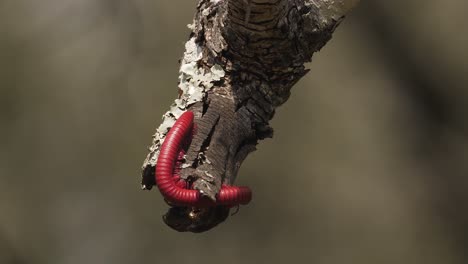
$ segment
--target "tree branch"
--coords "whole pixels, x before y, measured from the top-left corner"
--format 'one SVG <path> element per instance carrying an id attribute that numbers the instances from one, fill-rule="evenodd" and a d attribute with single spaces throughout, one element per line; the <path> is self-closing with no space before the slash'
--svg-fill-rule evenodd
<path id="1" fill-rule="evenodd" d="M 177 118 L 186 110 L 194 111 L 197 131 L 187 152 L 181 178 L 194 180 L 194 188 L 214 200 L 222 183 L 233 184 L 236 178 L 239 167 L 248 154 L 254 150 L 258 140 L 273 136 L 273 131 L 268 122 L 274 115 L 275 108 L 287 101 L 292 86 L 308 72 L 303 63 L 311 61 L 312 54 L 322 48 L 331 37 L 332 33 L 350 9 L 357 4 L 357 0 L 200 0 L 193 24 L 189 26 L 192 31 L 180 68 L 179 83 L 179 97 L 163 117 L 163 122 L 157 130 L 147 158 L 144 162 L 142 184 L 144 189 L 151 189 L 154 184 L 154 168 L 164 137 Z M 229 210 L 215 213 L 209 213 L 210 217 L 199 219 L 197 223 L 190 223 L 181 227 L 170 217 L 165 218 L 169 225 L 181 231 L 202 231 L 210 228 L 225 219 Z"/>

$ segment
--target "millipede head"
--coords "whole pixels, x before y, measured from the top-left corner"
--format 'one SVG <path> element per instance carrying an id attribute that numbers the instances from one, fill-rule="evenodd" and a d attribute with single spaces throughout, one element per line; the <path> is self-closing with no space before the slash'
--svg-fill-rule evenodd
<path id="1" fill-rule="evenodd" d="M 182 232 L 192 232 L 197 233 L 206 231 L 216 226 L 222 222 L 226 220 L 229 215 L 229 208 L 224 206 L 216 206 L 214 207 L 201 208 L 187 207 L 171 207 L 167 213 L 163 216 L 163 220 L 168 226 L 177 231 Z"/>

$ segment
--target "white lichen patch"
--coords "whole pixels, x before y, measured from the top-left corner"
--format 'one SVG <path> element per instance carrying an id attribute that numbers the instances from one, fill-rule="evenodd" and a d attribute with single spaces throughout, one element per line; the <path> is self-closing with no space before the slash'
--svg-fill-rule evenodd
<path id="1" fill-rule="evenodd" d="M 200 46 L 198 45 L 197 45 L 195 37 L 193 37 L 188 41 L 187 41 L 185 45 L 185 49 L 183 61 L 182 66 L 187 63 L 194 62 L 195 62 L 201 59 L 202 57 L 202 50 Z"/>
<path id="2" fill-rule="evenodd" d="M 187 24 L 187 28 L 191 30 L 192 31 L 196 30 L 195 29 L 195 24 L 193 23 L 191 24 Z"/>
<path id="3" fill-rule="evenodd" d="M 214 81 L 218 81 L 223 77 L 225 76 L 225 72 L 223 68 L 219 65 L 213 65 L 210 70 L 212 74 L 213 79 Z"/>
<path id="4" fill-rule="evenodd" d="M 320 12 L 321 18 L 322 16 L 321 22 L 322 26 L 326 26 L 333 22 L 332 20 L 337 21 L 341 19 L 345 15 L 349 12 L 358 4 L 360 0 L 311 0 L 306 3 L 306 5 L 312 5 L 316 7 Z"/>
<path id="5" fill-rule="evenodd" d="M 160 147 L 163 142 L 166 135 L 175 122 L 187 108 L 197 102 L 201 102 L 206 95 L 207 91 L 213 87 L 213 82 L 219 81 L 226 75 L 221 65 L 215 65 L 211 67 L 209 71 L 205 71 L 203 68 L 199 67 L 199 61 L 202 57 L 202 48 L 196 44 L 195 37 L 193 37 L 186 43 L 185 48 L 186 48 L 179 72 L 179 88 L 182 94 L 171 106 L 170 110 L 163 115 L 163 119 L 161 124 L 156 131 L 150 151 L 150 155 L 149 164 L 154 166 L 159 155 Z"/>
<path id="6" fill-rule="evenodd" d="M 192 167 L 190 166 L 192 165 L 188 164 L 185 163 L 181 165 L 181 167 L 182 169 Z"/>

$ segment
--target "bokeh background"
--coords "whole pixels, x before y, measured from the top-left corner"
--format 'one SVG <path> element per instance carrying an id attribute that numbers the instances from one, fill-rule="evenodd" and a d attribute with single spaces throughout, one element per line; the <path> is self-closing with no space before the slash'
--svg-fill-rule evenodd
<path id="1" fill-rule="evenodd" d="M 254 188 L 254 201 L 217 228 L 202 234 L 178 233 L 165 226 L 160 217 L 167 209 L 157 191 L 140 191 L 140 169 L 153 133 L 164 113 L 177 95 L 178 60 L 182 54 L 197 1 L 142 0 L 0 0 L 0 264 L 151 263 L 321 263 L 325 264 L 352 263 L 468 263 L 468 89 L 468 29 L 466 21 L 467 1 L 448 0 L 405 1 L 365 0 L 339 27 L 330 41 L 308 66 L 313 70 L 295 86 L 288 102 L 278 109 L 272 124 L 275 130 L 274 138 L 261 142 L 256 152 L 249 156 L 240 170 L 238 182 Z M 280 178 L 287 178 L 287 185 L 279 184 Z"/>

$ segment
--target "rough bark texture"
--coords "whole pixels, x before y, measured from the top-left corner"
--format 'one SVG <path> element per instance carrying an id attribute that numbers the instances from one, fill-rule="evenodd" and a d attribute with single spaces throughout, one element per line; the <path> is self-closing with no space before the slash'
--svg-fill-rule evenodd
<path id="1" fill-rule="evenodd" d="M 168 130 L 183 111 L 189 110 L 195 113 L 196 132 L 186 155 L 186 161 L 181 173 L 182 177 L 194 181 L 194 187 L 213 200 L 223 183 L 234 184 L 239 167 L 248 154 L 254 150 L 258 140 L 273 136 L 273 131 L 268 122 L 274 115 L 275 109 L 288 99 L 292 86 L 308 72 L 303 63 L 311 61 L 312 54 L 320 49 L 330 39 L 333 32 L 344 16 L 358 1 L 306 0 L 216 0 L 200 0 L 194 22 L 190 27 L 193 31 L 188 42 L 180 70 L 179 87 L 179 97 L 163 118 L 163 122 L 156 132 L 150 151 L 143 165 L 143 173 L 142 184 L 144 189 L 151 189 L 154 184 L 154 168 L 161 144 Z M 186 208 L 173 209 L 165 218 L 166 223 L 180 231 L 204 231 L 223 221 L 227 217 L 228 209 L 213 209 L 198 215 L 195 222 L 187 220 L 190 210 Z"/>

